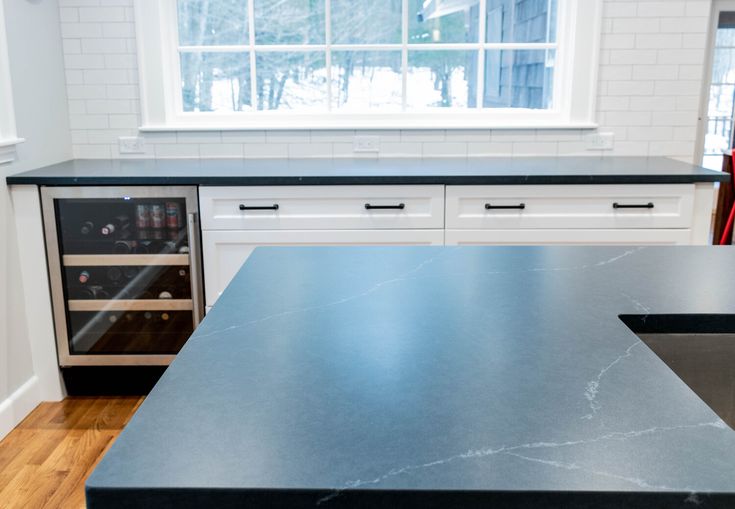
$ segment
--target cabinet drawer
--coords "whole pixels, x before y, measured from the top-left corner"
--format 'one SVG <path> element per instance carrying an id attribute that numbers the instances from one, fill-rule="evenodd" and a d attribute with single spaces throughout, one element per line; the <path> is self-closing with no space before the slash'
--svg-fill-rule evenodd
<path id="1" fill-rule="evenodd" d="M 684 184 L 667 185 L 585 185 L 563 186 L 446 186 L 447 229 L 540 229 L 549 228 L 568 229 L 601 228 L 605 229 L 652 228 L 688 228 L 692 224 L 694 203 L 694 185 Z"/>
<path id="2" fill-rule="evenodd" d="M 203 230 L 352 229 L 392 229 L 443 228 L 444 218 L 444 186 L 271 186 L 265 187 L 200 187 L 200 198 Z"/>
<path id="3" fill-rule="evenodd" d="M 355 231 L 351 230 L 329 231 L 300 230 L 266 231 L 203 231 L 203 250 L 204 272 L 206 283 L 206 305 L 211 307 L 256 247 L 261 246 L 299 246 L 380 245 L 442 245 L 444 240 L 444 230 L 420 229 L 422 230 L 369 230 Z"/>

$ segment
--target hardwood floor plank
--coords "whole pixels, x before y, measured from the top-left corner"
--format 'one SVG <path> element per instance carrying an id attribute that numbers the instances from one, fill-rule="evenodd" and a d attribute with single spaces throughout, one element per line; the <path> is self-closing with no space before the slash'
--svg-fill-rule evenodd
<path id="1" fill-rule="evenodd" d="M 67 508 L 84 509 L 84 482 L 99 461 L 143 401 L 144 397 L 71 397 L 57 403 L 42 403 L 8 435 L 0 443 L 0 508 L 5 509 Z"/>

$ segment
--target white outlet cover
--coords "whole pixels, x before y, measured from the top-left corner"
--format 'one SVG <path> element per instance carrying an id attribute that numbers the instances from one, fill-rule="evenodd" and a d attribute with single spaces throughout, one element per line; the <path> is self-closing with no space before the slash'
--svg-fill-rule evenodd
<path id="1" fill-rule="evenodd" d="M 599 133 L 593 133 L 587 136 L 586 142 L 587 146 L 587 150 L 613 150 L 614 148 L 615 135 L 611 132 L 603 132 Z"/>
<path id="2" fill-rule="evenodd" d="M 130 136 L 132 137 L 119 137 L 119 150 L 120 154 L 141 154 L 145 153 L 145 146 L 144 139 L 140 137 Z"/>
<path id="3" fill-rule="evenodd" d="M 357 136 L 354 138 L 353 149 L 354 152 L 379 152 L 380 148 L 380 140 L 379 136 Z"/>

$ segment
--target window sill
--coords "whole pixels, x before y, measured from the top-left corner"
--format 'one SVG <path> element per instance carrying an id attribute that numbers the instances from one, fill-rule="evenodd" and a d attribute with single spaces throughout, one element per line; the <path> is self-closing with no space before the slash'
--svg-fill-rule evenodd
<path id="1" fill-rule="evenodd" d="M 211 124 L 146 124 L 139 127 L 139 132 L 177 132 L 196 131 L 200 132 L 213 131 L 244 131 L 313 130 L 463 130 L 593 130 L 598 128 L 598 124 L 591 122 L 581 122 L 577 123 L 560 123 L 496 124 L 479 125 L 474 123 L 445 125 L 409 124 L 335 124 L 327 123 L 311 124 L 307 123 L 297 124 L 274 124 L 270 125 L 262 123 L 249 125 Z"/>
<path id="2" fill-rule="evenodd" d="M 5 164 L 13 162 L 16 158 L 16 152 L 15 148 L 17 144 L 23 143 L 25 140 L 21 138 L 10 138 L 6 139 L 0 139 L 0 164 Z"/>

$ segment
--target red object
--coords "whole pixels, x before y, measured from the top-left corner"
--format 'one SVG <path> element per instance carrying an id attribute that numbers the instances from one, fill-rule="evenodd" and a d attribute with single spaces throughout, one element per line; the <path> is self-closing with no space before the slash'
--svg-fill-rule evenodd
<path id="1" fill-rule="evenodd" d="M 735 221 L 735 204 L 731 210 L 722 236 L 720 240 L 719 245 L 726 245 L 727 239 L 733 226 L 733 222 Z"/>
<path id="2" fill-rule="evenodd" d="M 735 204 L 733 204 L 725 227 L 722 236 L 720 240 L 719 245 L 726 245 L 729 236 L 732 230 L 735 219 Z M 733 190 L 735 190 L 735 179 L 731 179 L 731 185 L 733 186 Z M 733 161 L 735 159 L 735 149 L 733 149 L 732 154 Z"/>

